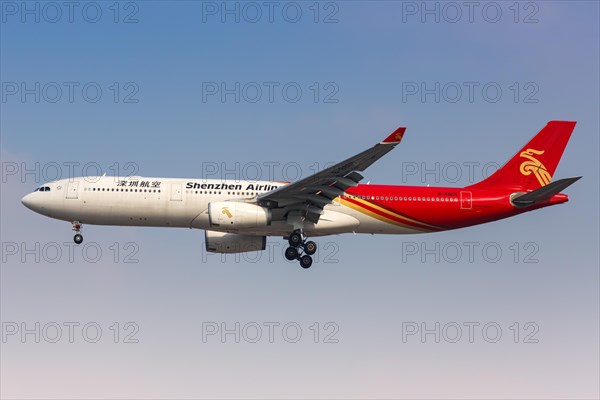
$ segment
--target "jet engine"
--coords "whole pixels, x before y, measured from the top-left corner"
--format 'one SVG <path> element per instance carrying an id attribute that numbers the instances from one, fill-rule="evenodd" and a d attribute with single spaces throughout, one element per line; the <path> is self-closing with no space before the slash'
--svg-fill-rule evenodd
<path id="1" fill-rule="evenodd" d="M 205 237 L 206 251 L 214 253 L 238 253 L 254 251 L 261 251 L 266 249 L 266 236 L 255 236 L 221 232 L 206 230 L 205 233 Z"/>
<path id="2" fill-rule="evenodd" d="M 208 210 L 209 222 L 211 227 L 220 227 L 221 229 L 234 228 L 249 228 L 261 226 L 267 226 L 271 224 L 271 210 L 254 204 L 240 202 L 226 201 L 214 202 L 209 203 Z"/>

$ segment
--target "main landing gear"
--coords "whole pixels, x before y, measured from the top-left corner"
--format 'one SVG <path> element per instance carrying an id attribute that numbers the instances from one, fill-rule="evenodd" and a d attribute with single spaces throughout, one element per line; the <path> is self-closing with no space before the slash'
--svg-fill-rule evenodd
<path id="1" fill-rule="evenodd" d="M 288 260 L 299 260 L 301 267 L 306 269 L 311 267 L 313 261 L 311 255 L 315 255 L 317 248 L 317 244 L 312 241 L 306 241 L 302 234 L 301 230 L 294 230 L 287 239 L 290 245 L 285 252 L 285 258 Z"/>
<path id="2" fill-rule="evenodd" d="M 83 237 L 80 232 L 81 232 L 82 225 L 78 221 L 74 221 L 72 224 L 72 230 L 76 232 L 76 233 L 74 236 L 74 242 L 77 244 L 81 244 L 83 241 Z"/>

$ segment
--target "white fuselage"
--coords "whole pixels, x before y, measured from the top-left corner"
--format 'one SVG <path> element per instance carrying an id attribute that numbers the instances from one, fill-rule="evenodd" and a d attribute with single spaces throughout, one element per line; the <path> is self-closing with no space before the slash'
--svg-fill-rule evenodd
<path id="1" fill-rule="evenodd" d="M 271 225 L 241 229 L 211 226 L 208 213 L 209 203 L 223 201 L 254 202 L 256 196 L 286 184 L 285 182 L 250 181 L 131 177 L 127 178 L 105 177 L 87 177 L 56 181 L 43 185 L 49 188 L 45 191 L 36 191 L 24 197 L 22 201 L 29 208 L 39 213 L 56 219 L 85 224 L 127 226 L 169 227 L 192 228 L 257 235 L 276 236 L 284 236 L 290 232 L 290 227 L 285 219 L 274 217 Z M 420 231 L 385 223 L 343 205 L 338 197 L 329 205 L 325 206 L 323 214 L 317 224 L 306 223 L 303 230 L 311 236 L 319 236 L 349 232 L 364 233 L 420 233 Z"/>

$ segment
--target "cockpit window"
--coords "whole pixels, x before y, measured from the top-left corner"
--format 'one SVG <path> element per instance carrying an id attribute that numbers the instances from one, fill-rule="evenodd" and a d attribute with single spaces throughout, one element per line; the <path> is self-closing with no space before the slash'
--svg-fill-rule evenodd
<path id="1" fill-rule="evenodd" d="M 45 192 L 50 191 L 50 187 L 44 187 L 44 191 L 47 191 Z"/>
<path id="2" fill-rule="evenodd" d="M 46 187 L 48 186 L 44 187 L 40 187 L 35 189 L 34 192 L 39 191 L 41 192 L 50 191 L 50 187 Z"/>
<path id="3" fill-rule="evenodd" d="M 41 188 L 37 188 L 33 191 L 35 192 L 39 191 L 43 188 L 39 187 Z"/>

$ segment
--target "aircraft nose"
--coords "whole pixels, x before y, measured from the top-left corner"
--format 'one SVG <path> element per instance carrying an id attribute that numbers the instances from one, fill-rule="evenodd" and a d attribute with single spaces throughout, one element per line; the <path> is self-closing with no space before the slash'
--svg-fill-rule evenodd
<path id="1" fill-rule="evenodd" d="M 21 199 L 22 204 L 26 207 L 30 209 L 35 211 L 34 206 L 35 208 L 35 202 L 33 193 L 30 193 L 26 195 Z"/>

